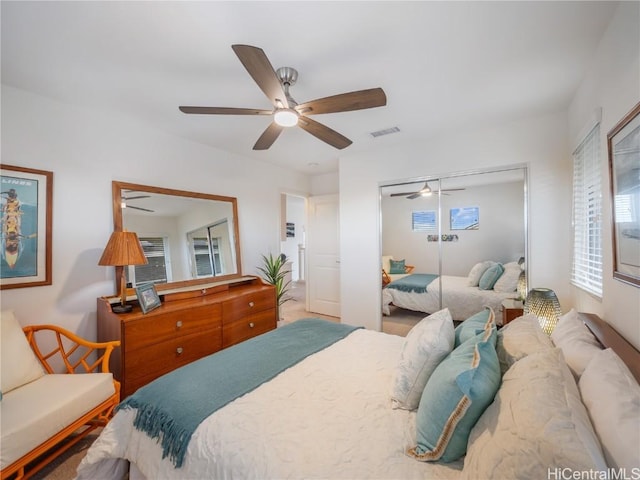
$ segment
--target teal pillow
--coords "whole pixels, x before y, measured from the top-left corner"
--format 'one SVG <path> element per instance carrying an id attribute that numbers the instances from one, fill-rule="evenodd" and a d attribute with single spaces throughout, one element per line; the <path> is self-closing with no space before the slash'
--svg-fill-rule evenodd
<path id="1" fill-rule="evenodd" d="M 482 310 L 461 323 L 455 328 L 455 341 L 454 346 L 457 347 L 466 341 L 473 338 L 478 334 L 490 327 L 491 325 L 495 326 L 495 314 L 491 307 L 486 307 Z"/>
<path id="2" fill-rule="evenodd" d="M 416 417 L 417 425 L 417 446 L 408 450 L 408 454 L 420 461 L 435 461 L 452 462 L 463 456 L 466 452 L 469 435 L 471 430 L 486 408 L 492 403 L 501 383 L 500 367 L 495 348 L 490 338 L 483 339 L 484 332 L 477 336 L 477 340 L 465 342 L 440 363 L 429 379 L 423 392 Z M 495 326 L 490 337 L 495 338 Z"/>
<path id="3" fill-rule="evenodd" d="M 402 260 L 390 260 L 390 274 L 404 274 L 405 272 L 405 261 L 404 259 Z"/>
<path id="4" fill-rule="evenodd" d="M 491 290 L 494 286 L 497 281 L 504 272 L 504 268 L 501 264 L 497 263 L 488 268 L 482 275 L 479 281 L 478 288 L 484 290 Z"/>

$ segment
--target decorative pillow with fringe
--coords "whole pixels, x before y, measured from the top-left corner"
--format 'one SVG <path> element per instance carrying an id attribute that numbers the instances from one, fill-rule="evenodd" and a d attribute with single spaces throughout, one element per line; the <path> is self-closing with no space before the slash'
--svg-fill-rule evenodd
<path id="1" fill-rule="evenodd" d="M 408 455 L 425 462 L 436 461 L 453 462 L 465 454 L 469 435 L 471 430 L 484 411 L 492 402 L 501 382 L 500 368 L 495 348 L 496 331 L 494 327 L 477 335 L 476 340 L 469 340 L 453 351 L 435 370 L 429 379 L 422 395 L 417 414 L 417 445 L 407 451 Z"/>

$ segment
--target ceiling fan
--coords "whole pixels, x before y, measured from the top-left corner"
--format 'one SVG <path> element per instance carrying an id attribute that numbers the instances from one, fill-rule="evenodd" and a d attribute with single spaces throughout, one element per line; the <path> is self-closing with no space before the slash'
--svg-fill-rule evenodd
<path id="1" fill-rule="evenodd" d="M 436 194 L 440 191 L 436 190 L 432 190 L 429 186 L 427 181 L 424 185 L 420 190 L 412 192 L 408 192 L 394 193 L 390 194 L 390 197 L 404 196 L 408 199 L 413 199 L 425 196 L 429 196 L 435 193 Z M 466 189 L 463 188 L 453 188 L 449 189 L 441 189 L 442 195 L 448 195 L 443 192 L 461 191 Z"/>
<path id="2" fill-rule="evenodd" d="M 121 208 L 128 208 L 149 212 L 153 212 L 155 211 L 150 209 L 134 206 L 127 203 L 129 200 L 133 200 L 146 198 L 150 198 L 150 195 L 137 195 L 139 196 L 134 196 L 130 197 L 124 196 L 121 197 Z"/>
<path id="3" fill-rule="evenodd" d="M 274 143 L 285 127 L 297 126 L 337 149 L 342 149 L 350 145 L 352 141 L 328 127 L 311 119 L 309 115 L 350 111 L 372 108 L 386 105 L 386 95 L 381 88 L 362 90 L 326 97 L 298 104 L 290 94 L 289 88 L 297 82 L 298 72 L 292 67 L 282 67 L 275 71 L 263 50 L 257 47 L 246 45 L 232 45 L 232 48 L 247 71 L 274 106 L 273 110 L 244 108 L 180 106 L 180 111 L 187 114 L 257 115 L 273 115 L 272 122 L 262 134 L 254 145 L 253 150 L 266 150 Z"/>

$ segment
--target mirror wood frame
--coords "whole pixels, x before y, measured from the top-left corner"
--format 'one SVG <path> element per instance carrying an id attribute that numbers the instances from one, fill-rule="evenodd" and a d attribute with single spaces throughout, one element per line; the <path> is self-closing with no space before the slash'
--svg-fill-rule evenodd
<path id="1" fill-rule="evenodd" d="M 123 219 L 121 203 L 124 190 L 134 190 L 137 192 L 143 192 L 207 200 L 227 202 L 231 203 L 234 223 L 233 227 L 236 264 L 236 273 L 189 280 L 183 280 L 161 284 L 156 284 L 156 289 L 160 292 L 171 289 L 203 285 L 235 279 L 242 278 L 240 243 L 237 201 L 237 197 L 231 197 L 151 186 L 118 181 L 112 181 L 112 202 L 114 231 L 123 231 Z M 120 269 L 125 267 L 114 267 L 116 270 L 116 279 L 120 278 Z M 135 289 L 128 289 L 128 293 L 135 293 Z"/>

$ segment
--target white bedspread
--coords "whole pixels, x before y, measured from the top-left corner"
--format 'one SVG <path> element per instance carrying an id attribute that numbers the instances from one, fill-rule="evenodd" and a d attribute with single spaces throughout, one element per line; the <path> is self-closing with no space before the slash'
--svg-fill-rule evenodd
<path id="1" fill-rule="evenodd" d="M 125 458 L 135 463 L 137 469 L 149 479 L 214 479 L 223 478 L 246 479 L 300 478 L 363 479 L 456 479 L 459 475 L 463 463 L 443 464 L 420 463 L 404 454 L 405 448 L 415 442 L 415 412 L 390 409 L 390 382 L 405 338 L 366 330 L 357 330 L 344 339 L 305 360 L 211 415 L 193 434 L 182 469 L 175 469 L 169 459 L 161 460 L 161 451 L 157 443 L 132 426 L 135 411 L 119 411 L 89 450 L 78 469 L 80 479 L 124 478 L 126 463 L 118 458 Z"/>
<path id="2" fill-rule="evenodd" d="M 517 292 L 497 292 L 493 290 L 482 290 L 477 287 L 468 287 L 468 277 L 446 276 L 441 276 L 443 289 L 442 301 L 444 307 L 449 308 L 452 318 L 457 321 L 463 321 L 481 310 L 486 306 L 493 308 L 498 326 L 502 324 L 502 311 L 501 304 L 504 299 L 518 297 Z M 384 288 L 382 293 L 383 305 L 383 313 L 388 316 L 390 312 L 389 306 L 390 302 L 401 308 L 428 313 L 434 313 L 440 309 L 440 283 L 438 278 L 429 284 L 425 293 L 405 292 L 394 289 Z"/>

